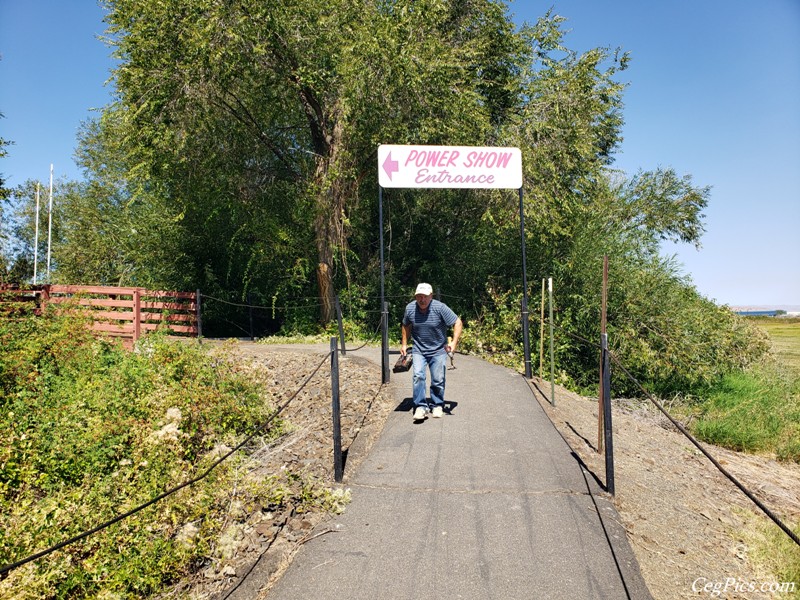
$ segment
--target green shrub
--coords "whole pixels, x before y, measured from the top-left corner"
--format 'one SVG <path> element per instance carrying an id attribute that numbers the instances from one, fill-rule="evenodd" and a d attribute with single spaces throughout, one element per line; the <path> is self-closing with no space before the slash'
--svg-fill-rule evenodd
<path id="1" fill-rule="evenodd" d="M 196 343 L 175 343 L 160 335 L 146 336 L 130 353 L 117 344 L 93 339 L 81 319 L 50 314 L 43 317 L 0 322 L 0 564 L 9 564 L 54 545 L 147 502 L 167 490 L 204 472 L 216 460 L 215 445 L 234 446 L 270 416 L 270 399 L 223 354 L 209 354 Z M 241 451 L 214 469 L 203 479 L 130 517 L 42 559 L 15 569 L 0 584 L 0 598 L 40 598 L 102 596 L 138 598 L 155 593 L 188 573 L 192 566 L 206 559 L 236 487 L 238 498 L 262 505 L 326 501 L 323 492 L 306 495 L 291 482 L 271 478 L 235 486 L 231 479 L 246 456 Z M 180 542 L 179 531 L 189 522 L 199 528 L 192 544 Z M 282 423 L 277 421 L 269 435 L 280 435 Z"/>

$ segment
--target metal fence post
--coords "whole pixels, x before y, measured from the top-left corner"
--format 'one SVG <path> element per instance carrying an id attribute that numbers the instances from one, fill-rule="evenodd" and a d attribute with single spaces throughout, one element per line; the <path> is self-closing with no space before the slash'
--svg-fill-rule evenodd
<path id="1" fill-rule="evenodd" d="M 334 477 L 336 482 L 341 482 L 343 478 L 343 461 L 341 439 L 340 403 L 339 390 L 339 369 L 338 362 L 337 341 L 337 337 L 332 337 L 330 341 L 331 363 L 332 408 L 333 430 Z"/>
<path id="2" fill-rule="evenodd" d="M 604 428 L 605 454 L 606 486 L 607 490 L 611 495 L 615 495 L 614 473 L 613 440 L 610 388 L 610 357 L 608 349 L 608 336 L 604 332 L 601 336 L 601 342 L 603 358 L 603 375 L 602 373 Z"/>
<path id="3" fill-rule="evenodd" d="M 255 338 L 254 333 L 253 310 L 251 298 L 251 294 L 248 290 L 247 295 L 247 300 L 249 316 L 249 322 L 250 340 L 254 341 Z"/>
<path id="4" fill-rule="evenodd" d="M 604 415 L 604 403 L 603 396 L 604 392 L 603 377 L 603 354 L 601 350 L 600 363 L 600 388 L 598 402 L 598 440 L 597 453 L 602 453 L 604 450 L 604 431 L 603 427 Z M 603 278 L 601 296 L 601 335 L 607 333 L 607 299 L 608 277 L 608 256 L 605 254 L 603 264 Z"/>
<path id="5" fill-rule="evenodd" d="M 389 349 L 388 334 L 388 302 L 384 302 L 382 316 L 381 315 L 382 323 L 382 383 L 389 383 L 390 381 Z"/>
<path id="6" fill-rule="evenodd" d="M 141 334 L 141 292 L 140 288 L 135 288 L 133 292 L 133 315 L 134 319 L 133 326 L 133 340 L 136 341 L 140 338 Z"/>
<path id="7" fill-rule="evenodd" d="M 334 299 L 337 318 L 339 337 L 341 341 L 341 353 L 344 357 L 346 355 L 345 336 L 344 338 L 343 323 L 342 312 L 338 294 L 337 294 Z"/>
<path id="8" fill-rule="evenodd" d="M 544 314 L 545 310 L 545 278 L 542 279 L 541 294 L 540 319 L 540 341 L 539 350 L 540 354 L 539 369 L 539 378 L 543 380 L 544 347 L 544 328 L 545 318 Z"/>

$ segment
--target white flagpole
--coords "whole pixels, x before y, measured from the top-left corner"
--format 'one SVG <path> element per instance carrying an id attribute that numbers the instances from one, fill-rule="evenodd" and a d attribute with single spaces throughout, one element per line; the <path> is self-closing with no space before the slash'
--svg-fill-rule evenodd
<path id="1" fill-rule="evenodd" d="M 37 283 L 38 251 L 39 227 L 40 201 L 40 185 L 37 181 L 36 200 L 35 227 L 34 261 L 34 265 L 33 284 L 36 285 Z"/>
<path id="2" fill-rule="evenodd" d="M 50 169 L 50 181 L 49 204 L 48 240 L 47 267 L 47 282 L 50 283 L 51 259 L 51 245 L 52 223 L 53 188 L 53 165 L 51 162 Z"/>

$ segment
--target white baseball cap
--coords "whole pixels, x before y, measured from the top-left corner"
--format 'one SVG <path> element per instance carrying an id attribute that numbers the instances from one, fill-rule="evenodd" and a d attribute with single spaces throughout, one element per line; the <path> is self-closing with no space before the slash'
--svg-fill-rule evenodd
<path id="1" fill-rule="evenodd" d="M 416 289 L 415 296 L 420 294 L 425 295 L 431 295 L 433 291 L 431 285 L 427 283 L 419 283 Z"/>

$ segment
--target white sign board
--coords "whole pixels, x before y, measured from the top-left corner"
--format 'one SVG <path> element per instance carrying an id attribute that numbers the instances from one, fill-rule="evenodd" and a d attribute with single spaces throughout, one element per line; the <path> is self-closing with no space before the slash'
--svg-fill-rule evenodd
<path id="1" fill-rule="evenodd" d="M 384 188 L 447 188 L 518 189 L 522 187 L 522 169 L 521 152 L 518 148 L 498 147 L 399 145 L 379 145 L 378 152 L 379 185 Z"/>

